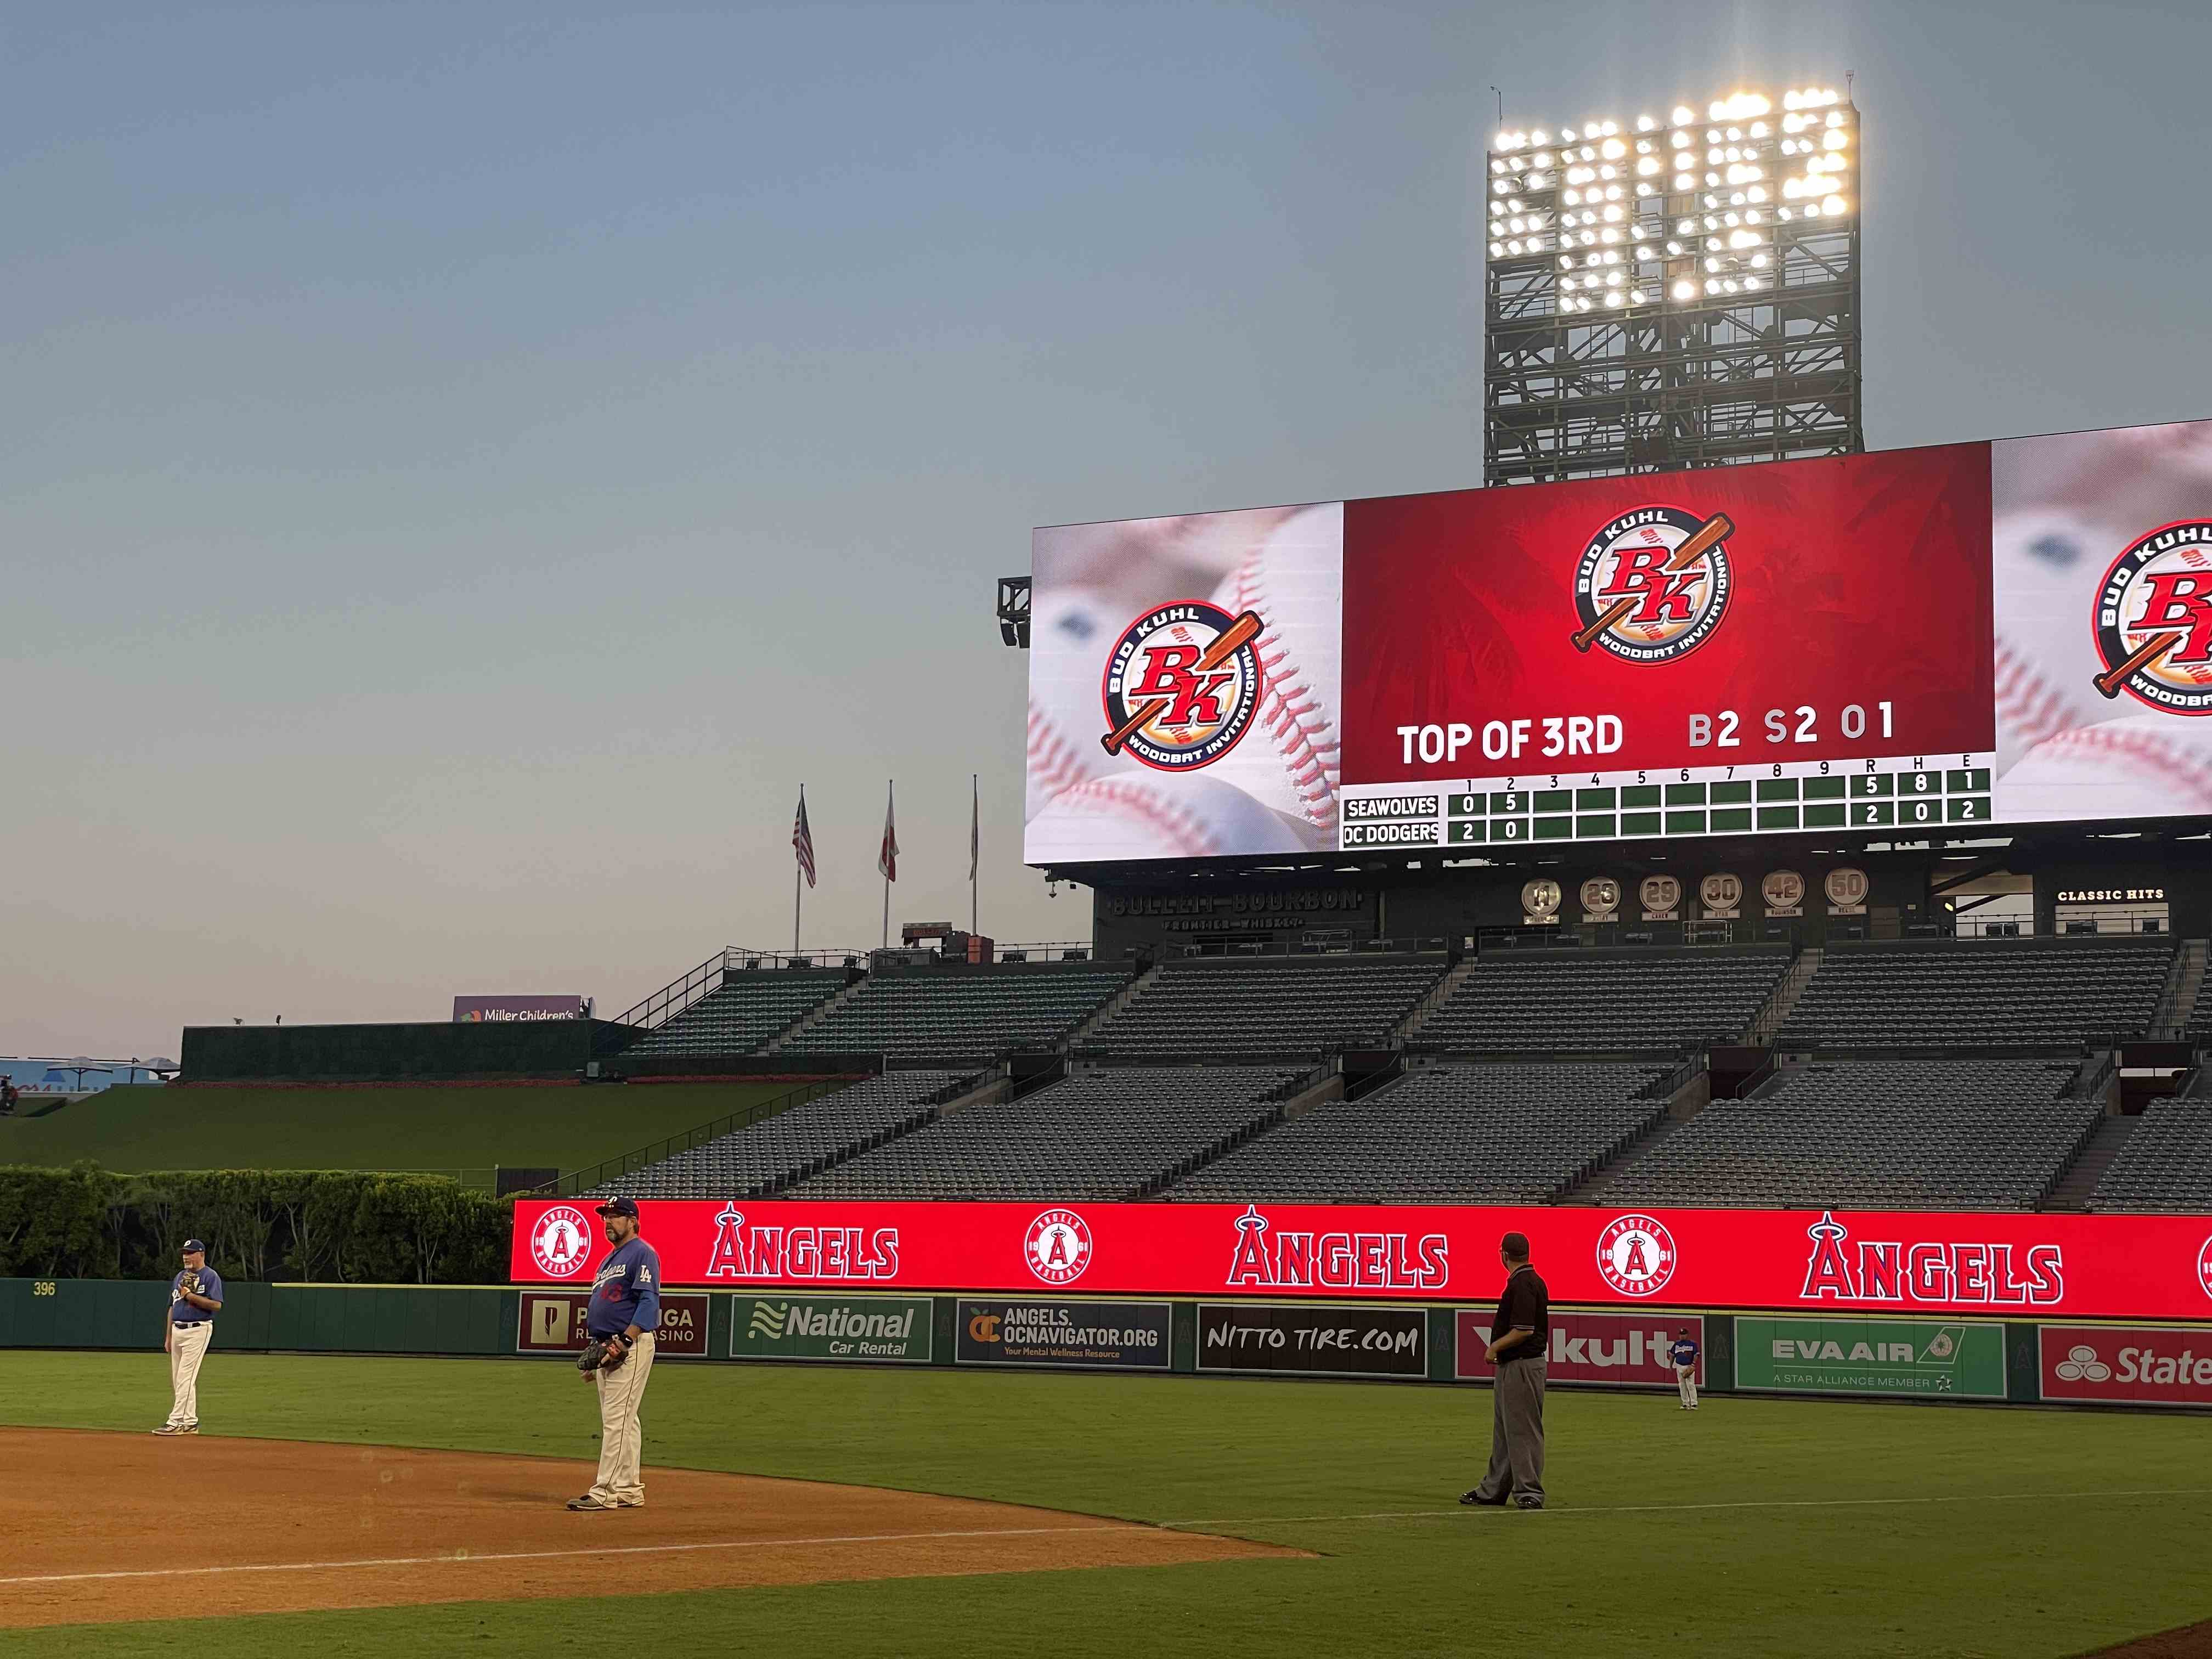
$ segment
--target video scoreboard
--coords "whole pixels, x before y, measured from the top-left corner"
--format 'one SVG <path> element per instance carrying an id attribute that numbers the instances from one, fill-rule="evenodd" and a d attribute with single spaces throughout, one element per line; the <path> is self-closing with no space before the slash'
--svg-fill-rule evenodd
<path id="1" fill-rule="evenodd" d="M 1517 847 L 1759 835 L 1965 840 L 2014 825 L 2212 816 L 2212 421 L 2167 426 L 1045 530 L 1036 536 L 1026 855 L 1042 866 L 1318 852 L 1457 852 L 1476 859 Z"/>

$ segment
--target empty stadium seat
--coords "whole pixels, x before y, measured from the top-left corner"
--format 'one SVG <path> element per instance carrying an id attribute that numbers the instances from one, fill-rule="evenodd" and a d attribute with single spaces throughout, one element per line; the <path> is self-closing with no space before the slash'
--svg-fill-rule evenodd
<path id="1" fill-rule="evenodd" d="M 2094 1211 L 2212 1211 L 2212 1098 L 2191 1094 L 2151 1102 L 2094 1190 L 2087 1206 Z"/>
<path id="2" fill-rule="evenodd" d="M 1012 1048 L 1055 1047 L 1128 981 L 1132 970 L 1125 965 L 1036 963 L 975 968 L 961 966 L 880 969 L 870 975 L 850 1000 L 793 1037 L 775 1045 L 776 1054 L 883 1053 L 896 1064 L 980 1064 Z"/>
<path id="3" fill-rule="evenodd" d="M 843 971 L 771 969 L 728 970 L 718 987 L 647 1034 L 628 1051 L 634 1054 L 728 1055 L 750 1054 L 810 1011 L 843 990 L 848 977 Z"/>
<path id="4" fill-rule="evenodd" d="M 1448 963 L 1441 957 L 1215 959 L 1165 964 L 1129 1003 L 1104 1021 L 1085 1045 L 1085 1051 L 1126 1058 L 1319 1054 L 1347 1047 L 1379 1045 L 1441 978 Z"/>
<path id="5" fill-rule="evenodd" d="M 1176 1185 L 1166 1196 L 1188 1201 L 1540 1202 L 1553 1197 L 1625 1147 L 1664 1114 L 1663 1102 L 1646 1095 L 1667 1073 L 1647 1065 L 1492 1063 L 1425 1068 L 1364 1099 L 1326 1105 L 1251 1142 Z"/>
<path id="6" fill-rule="evenodd" d="M 1293 1068 L 1218 1066 L 1103 1068 L 1082 1071 L 1022 1097 L 966 1107 L 797 1186 L 789 1197 L 1057 1200 L 1119 1200 L 1258 1132 L 1282 1115 L 1277 1096 L 1299 1075 Z"/>
<path id="7" fill-rule="evenodd" d="M 2143 1036 L 2152 1024 L 2173 957 L 2172 940 L 2106 941 L 2060 939 L 1832 944 L 1777 1038 L 1781 1047 L 1833 1048 L 2017 1046 L 2095 1043 Z"/>
<path id="8" fill-rule="evenodd" d="M 1504 951 L 1477 957 L 1451 995 L 1421 1023 L 1408 1046 L 1430 1052 L 1504 1053 L 1677 1050 L 1741 1038 L 1788 969 L 1793 954 L 1787 945 L 1743 948 Z"/>
<path id="9" fill-rule="evenodd" d="M 915 1070 L 887 1073 L 815 1099 L 621 1177 L 606 1189 L 636 1198 L 726 1198 L 752 1196 L 776 1191 L 789 1180 L 920 1126 L 937 1114 L 927 1100 L 960 1080 L 958 1072 Z"/>
<path id="10" fill-rule="evenodd" d="M 2079 1068 L 2075 1060 L 2006 1060 L 1821 1064 L 1795 1069 L 1779 1087 L 1754 1099 L 1718 1102 L 1659 1139 L 1607 1188 L 1607 1201 L 1698 1206 L 2027 1208 L 2038 1203 L 2094 1127 L 2102 1108 L 2099 1100 L 2060 1098 Z"/>

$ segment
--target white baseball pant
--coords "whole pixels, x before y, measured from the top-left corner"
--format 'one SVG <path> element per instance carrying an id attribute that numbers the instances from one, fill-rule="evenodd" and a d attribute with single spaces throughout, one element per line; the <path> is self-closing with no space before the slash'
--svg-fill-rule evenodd
<path id="1" fill-rule="evenodd" d="M 173 1388 L 173 1407 L 167 1421 L 170 1426 L 183 1427 L 198 1424 L 196 1380 L 212 1336 L 212 1321 L 170 1326 L 168 1352 Z"/>
<path id="2" fill-rule="evenodd" d="M 1678 1380 L 1678 1387 L 1682 1404 L 1686 1407 L 1694 1408 L 1698 1403 L 1697 1388 L 1695 1379 L 1695 1365 L 1679 1365 L 1674 1366 Z"/>
<path id="3" fill-rule="evenodd" d="M 602 1451 L 591 1494 L 603 1502 L 634 1506 L 644 1501 L 641 1474 L 642 1443 L 639 1410 L 655 1352 L 655 1336 L 642 1332 L 619 1369 L 594 1372 L 601 1418 Z"/>

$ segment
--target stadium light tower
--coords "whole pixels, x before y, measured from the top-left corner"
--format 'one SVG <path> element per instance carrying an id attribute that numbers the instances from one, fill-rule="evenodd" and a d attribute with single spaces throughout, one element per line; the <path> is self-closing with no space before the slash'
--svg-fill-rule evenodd
<path id="1" fill-rule="evenodd" d="M 1754 91 L 1658 116 L 1499 131 L 1487 156 L 1484 483 L 1492 485 L 1862 451 L 1859 112 L 1833 88 L 1807 87 L 1773 99 Z"/>

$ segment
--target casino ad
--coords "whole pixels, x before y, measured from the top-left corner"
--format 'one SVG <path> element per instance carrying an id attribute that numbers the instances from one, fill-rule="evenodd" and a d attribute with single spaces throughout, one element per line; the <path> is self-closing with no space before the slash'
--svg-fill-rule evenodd
<path id="1" fill-rule="evenodd" d="M 1443 849 L 1814 830 L 1974 835 L 1984 825 L 2212 813 L 2212 421 L 1827 458 L 1044 530 L 1035 538 L 1026 855 L 1032 865 L 1340 851 Z"/>

